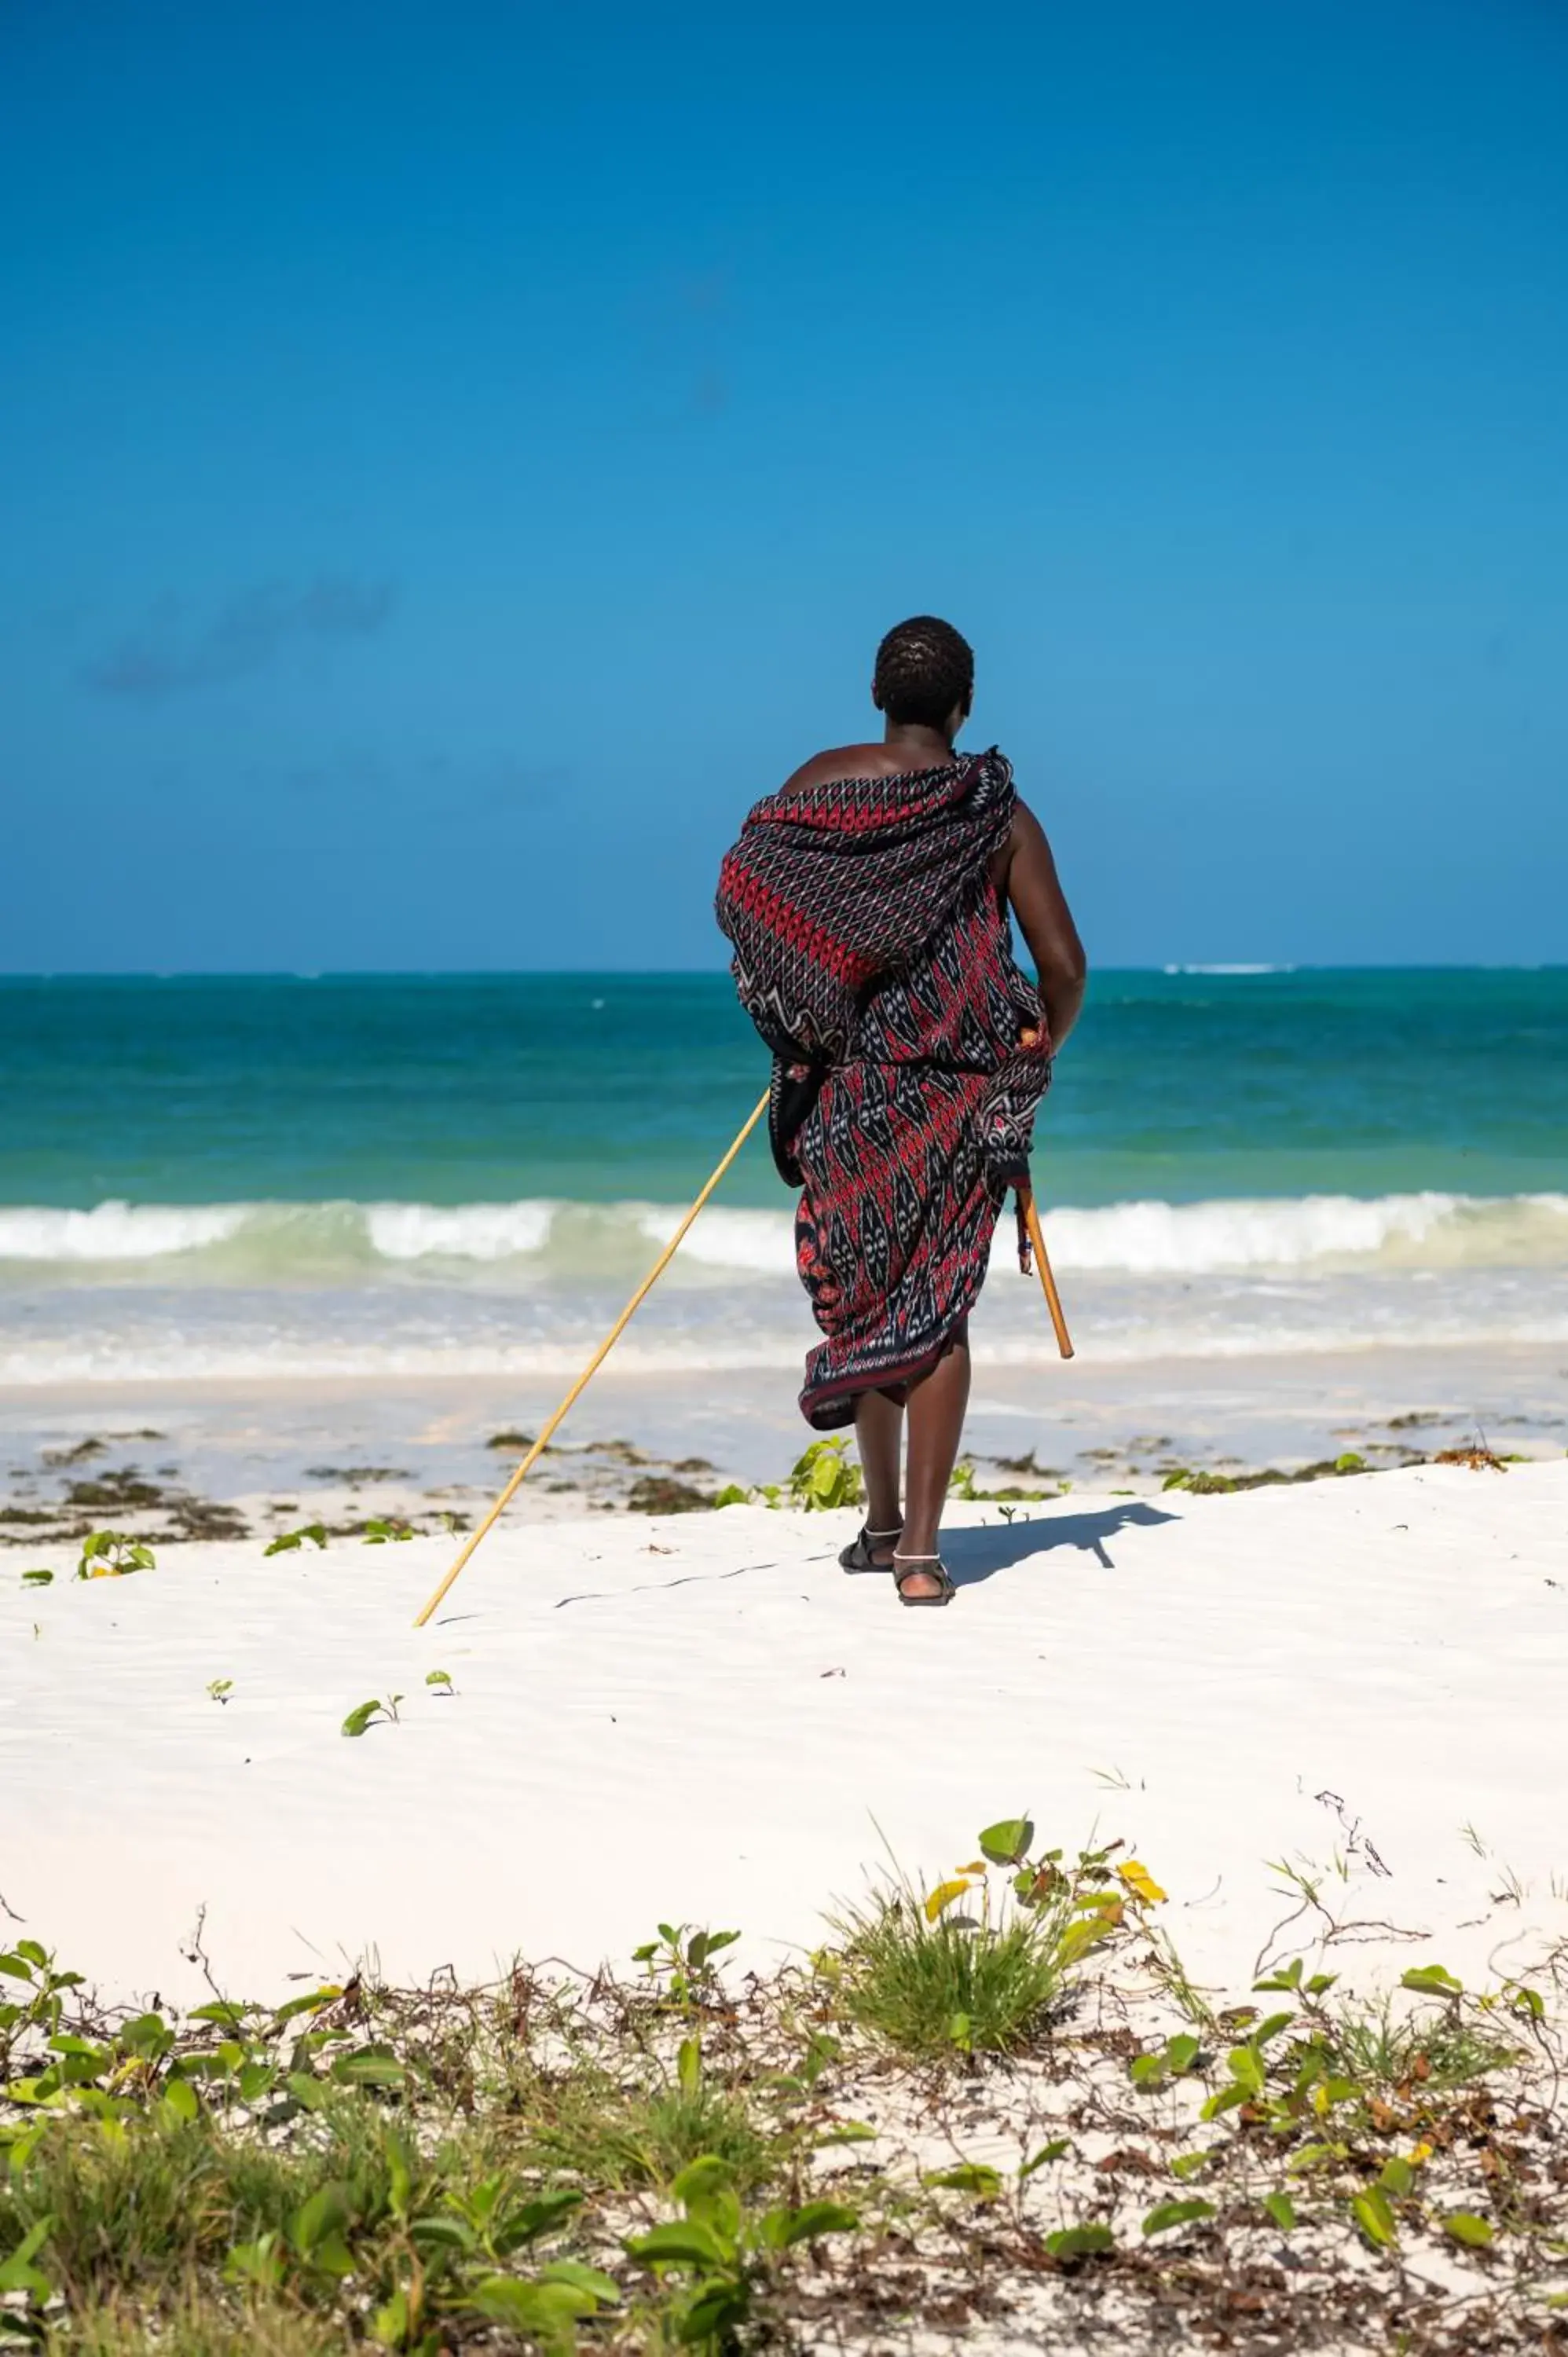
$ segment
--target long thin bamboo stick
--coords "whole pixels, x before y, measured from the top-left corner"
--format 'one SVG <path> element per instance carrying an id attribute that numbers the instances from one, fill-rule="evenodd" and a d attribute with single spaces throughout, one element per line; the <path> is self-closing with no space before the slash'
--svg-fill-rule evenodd
<path id="1" fill-rule="evenodd" d="M 1019 1189 L 1026 1224 L 1046 1299 L 1062 1360 L 1072 1359 L 1074 1351 L 1045 1243 L 1038 1215 L 1031 1189 Z"/>
<path id="2" fill-rule="evenodd" d="M 766 1092 L 675 1231 L 671 1238 L 556 1410 L 553 1413 L 485 1518 L 467 1540 L 452 1566 L 417 1617 L 413 1626 L 422 1628 L 431 1618 L 486 1535 L 494 1525 L 548 1442 L 613 1348 L 635 1313 L 674 1255 L 694 1221 L 738 1155 L 769 1103 Z"/>

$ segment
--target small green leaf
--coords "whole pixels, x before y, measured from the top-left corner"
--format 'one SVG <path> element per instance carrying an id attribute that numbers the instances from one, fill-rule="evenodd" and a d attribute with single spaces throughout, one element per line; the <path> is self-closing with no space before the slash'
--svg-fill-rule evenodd
<path id="1" fill-rule="evenodd" d="M 1070 2139 L 1059 2137 L 1050 2141 L 1022 2164 L 1018 2172 L 1019 2182 L 1025 2181 L 1040 2169 L 1049 2165 L 1064 2157 L 1070 2150 Z"/>
<path id="2" fill-rule="evenodd" d="M 1245 2098 L 1257 2099 L 1264 2093 L 1266 2083 L 1265 2067 L 1262 2057 L 1253 2046 L 1250 2044 L 1232 2049 L 1227 2059 L 1233 2084 L 1242 2090 Z"/>
<path id="3" fill-rule="evenodd" d="M 304 2013 L 317 2010 L 338 1999 L 342 1994 L 341 1988 L 335 1985 L 327 1985 L 289 2000 L 274 2012 L 272 2018 L 274 2028 L 278 2029 Z"/>
<path id="4" fill-rule="evenodd" d="M 349 2217 L 348 2190 L 341 2183 L 329 2183 L 320 2188 L 299 2207 L 291 2222 L 290 2235 L 295 2248 L 306 2254 L 328 2233 L 341 2231 Z"/>
<path id="5" fill-rule="evenodd" d="M 427 1686 L 450 1695 L 456 1692 L 450 1673 L 444 1669 L 434 1669 L 426 1674 L 424 1681 Z"/>
<path id="6" fill-rule="evenodd" d="M 1101 1913 L 1091 1913 L 1079 1916 L 1069 1924 L 1059 1942 L 1058 1953 L 1064 1965 L 1076 1963 L 1093 1947 L 1110 1936 L 1114 1927 Z"/>
<path id="7" fill-rule="evenodd" d="M 24 1585 L 41 1587 L 52 1584 L 55 1575 L 51 1568 L 39 1567 L 24 1571 L 21 1577 Z"/>
<path id="8" fill-rule="evenodd" d="M 831 2200 L 815 2200 L 796 2209 L 779 2208 L 767 2213 L 762 2222 L 762 2235 L 770 2249 L 782 2250 L 833 2233 L 852 2232 L 859 2228 L 860 2219 L 854 2211 Z"/>
<path id="9" fill-rule="evenodd" d="M 742 2280 L 731 2273 L 712 2279 L 696 2289 L 679 2321 L 677 2331 L 680 2341 L 704 2351 L 737 2348 L 736 2330 L 746 2318 L 750 2303 L 748 2290 Z"/>
<path id="10" fill-rule="evenodd" d="M 728 2164 L 716 2155 L 703 2154 L 686 2165 L 672 2179 L 670 2190 L 674 2199 L 689 2209 L 709 2202 L 717 2194 L 730 2190 L 733 2185 L 733 2173 Z"/>
<path id="11" fill-rule="evenodd" d="M 999 2171 L 987 2164 L 961 2162 L 945 2169 L 925 2173 L 922 2180 L 928 2187 L 966 2192 L 983 2202 L 994 2200 L 1000 2195 L 1003 2181 Z"/>
<path id="12" fill-rule="evenodd" d="M 1172 2173 L 1185 2182 L 1198 2175 L 1209 2163 L 1214 2157 L 1211 2150 L 1205 2148 L 1174 2158 L 1170 2165 Z"/>
<path id="13" fill-rule="evenodd" d="M 300 1549 L 307 1538 L 319 1549 L 326 1549 L 328 1543 L 328 1535 L 324 1524 L 317 1522 L 288 1533 L 282 1534 L 273 1539 L 263 1551 L 266 1556 Z"/>
<path id="14" fill-rule="evenodd" d="M 104 2045 L 86 2040 L 73 2034 L 66 2033 L 51 2037 L 48 2043 L 51 2050 L 63 2055 L 89 2060 L 101 2067 L 108 2061 L 108 2050 Z"/>
<path id="15" fill-rule="evenodd" d="M 1438 1964 L 1407 1970 L 1402 1977 L 1401 1986 L 1404 1989 L 1423 1994 L 1455 1995 L 1463 1993 L 1463 1984 Z"/>
<path id="16" fill-rule="evenodd" d="M 290 2225 L 290 2238 L 298 2255 L 315 2269 L 339 2276 L 350 2275 L 354 2265 L 343 2236 L 351 2216 L 351 2189 L 342 2182 L 328 2182 L 313 2194 L 296 2211 Z"/>
<path id="17" fill-rule="evenodd" d="M 1058 2231 L 1045 2238 L 1045 2248 L 1051 2256 L 1060 2262 L 1069 2263 L 1084 2257 L 1109 2251 L 1114 2247 L 1114 2236 L 1110 2227 L 1098 2223 L 1086 2223 Z"/>
<path id="18" fill-rule="evenodd" d="M 341 1727 L 343 1737 L 356 1738 L 362 1737 L 371 1723 L 379 1715 L 387 1716 L 380 1699 L 372 1698 L 353 1708 L 344 1718 Z"/>
<path id="19" fill-rule="evenodd" d="M 538 2280 L 542 2284 L 556 2284 L 565 2286 L 603 2305 L 618 2305 L 621 2297 L 619 2288 L 613 2279 L 602 2271 L 568 2258 L 553 2260 L 541 2268 Z"/>
<path id="20" fill-rule="evenodd" d="M 371 2044 L 335 2057 L 331 2064 L 331 2076 L 338 2083 L 346 2085 L 399 2087 L 405 2083 L 406 2068 L 392 2049 L 384 2045 Z"/>
<path id="21" fill-rule="evenodd" d="M 854 2120 L 845 2120 L 834 2124 L 816 2139 L 816 2148 L 821 2149 L 835 2146 L 871 2141 L 875 2140 L 880 2132 L 870 2124 Z"/>
<path id="22" fill-rule="evenodd" d="M 1138 2057 L 1129 2066 L 1129 2075 L 1133 2083 L 1140 2086 L 1159 2086 L 1170 2076 L 1182 2074 L 1191 2069 L 1201 2050 L 1198 2038 L 1185 2034 L 1169 2039 L 1164 2048 Z"/>
<path id="23" fill-rule="evenodd" d="M 536 2194 L 510 2215 L 494 2237 L 497 2249 L 506 2254 L 556 2230 L 582 2203 L 583 2194 L 574 2188 L 556 2188 Z"/>
<path id="24" fill-rule="evenodd" d="M 381 2347 L 397 2350 L 403 2348 L 408 2338 L 411 2321 L 410 2309 L 406 2293 L 399 2288 L 372 2315 L 370 2330 L 372 2341 Z"/>
<path id="25" fill-rule="evenodd" d="M 599 2303 L 588 2290 L 566 2282 L 523 2282 L 503 2274 L 482 2278 L 471 2295 L 474 2307 L 488 2319 L 510 2327 L 553 2352 L 575 2351 L 577 2340 L 571 2328 L 576 2320 L 594 2315 Z"/>
<path id="26" fill-rule="evenodd" d="M 407 2143 L 396 2131 L 390 2128 L 385 2132 L 384 2146 L 388 2174 L 388 2197 L 393 2214 L 401 2221 L 406 2219 L 411 2202 L 413 2180 L 413 2159 Z"/>
<path id="27" fill-rule="evenodd" d="M 55 2222 L 53 2216 L 47 2214 L 33 2224 L 17 2245 L 0 2265 L 0 2293 L 26 2292 L 40 2303 L 49 2298 L 52 2287 L 31 2263 L 47 2241 Z"/>
<path id="28" fill-rule="evenodd" d="M 993 1864 L 1017 1866 L 1022 1864 L 1033 1842 L 1035 1827 L 1026 1816 L 1000 1821 L 982 1831 L 979 1836 L 979 1846 L 983 1856 Z"/>
<path id="29" fill-rule="evenodd" d="M 689 2221 L 658 2225 L 644 2235 L 629 2240 L 626 2246 L 630 2255 L 648 2265 L 690 2266 L 704 2270 L 724 2266 L 726 2255 L 713 2232 L 698 2222 Z"/>
<path id="30" fill-rule="evenodd" d="M 1217 2212 L 1215 2204 L 1204 2199 L 1195 2197 L 1159 2203 L 1146 2214 L 1142 2223 L 1142 2233 L 1146 2237 L 1165 2232 L 1173 2228 L 1213 2216 Z"/>
<path id="31" fill-rule="evenodd" d="M 1297 2221 L 1294 2206 L 1288 2195 L 1282 2191 L 1273 2191 L 1264 2197 L 1262 2205 L 1265 2212 L 1279 2230 L 1287 2233 L 1293 2231 Z"/>
<path id="32" fill-rule="evenodd" d="M 1387 2196 L 1380 2187 L 1374 2186 L 1353 2197 L 1350 2206 L 1354 2219 L 1366 2239 L 1374 2248 L 1386 2249 L 1392 2247 L 1397 2239 L 1396 2222 Z"/>
<path id="33" fill-rule="evenodd" d="M 423 2215 L 409 2222 L 409 2237 L 422 2252 L 429 2247 L 468 2255 L 476 2248 L 476 2238 L 471 2228 L 462 2220 L 436 2215 Z"/>
<path id="34" fill-rule="evenodd" d="M 195 2090 L 187 2080 L 171 2078 L 166 2082 L 161 2098 L 165 2115 L 177 2123 L 187 2124 L 196 2121 L 199 2113 L 199 2102 Z"/>
<path id="35" fill-rule="evenodd" d="M 121 2043 L 131 2052 L 142 2058 L 156 2060 L 168 2050 L 173 2042 L 173 2033 L 158 2012 L 149 2012 L 134 2018 L 124 2024 L 119 2032 Z"/>
<path id="36" fill-rule="evenodd" d="M 1378 2182 L 1384 2190 L 1399 2200 L 1408 2199 L 1413 2190 L 1415 2179 L 1414 2169 L 1409 2161 L 1400 2156 L 1391 2156 L 1382 2168 Z"/>
<path id="37" fill-rule="evenodd" d="M 276 2289 L 284 2280 L 285 2265 L 276 2231 L 267 2231 L 256 2240 L 231 2245 L 223 2263 L 222 2275 L 226 2282 L 238 2285 L 252 2285 L 264 2289 Z"/>
<path id="38" fill-rule="evenodd" d="M 1454 2239 L 1467 2247 L 1483 2248 L 1490 2246 L 1494 2240 L 1494 2230 L 1489 2222 L 1479 2215 L 1461 2212 L 1448 2214 L 1442 2221 L 1444 2231 Z"/>

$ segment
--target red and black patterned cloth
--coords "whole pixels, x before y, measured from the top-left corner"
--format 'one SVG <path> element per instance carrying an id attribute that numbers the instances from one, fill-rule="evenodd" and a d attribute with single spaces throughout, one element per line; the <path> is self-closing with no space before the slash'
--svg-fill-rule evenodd
<path id="1" fill-rule="evenodd" d="M 1033 1115 L 1049 1080 L 1051 1049 L 1037 994 L 1012 958 L 1008 919 L 992 883 L 992 861 L 1008 839 L 1015 803 L 1010 764 L 995 749 L 921 773 L 839 780 L 757 802 L 723 865 L 716 905 L 740 998 L 775 1057 L 770 1125 L 776 1162 L 801 1194 L 796 1219 L 797 1262 L 824 1341 L 809 1354 L 801 1411 L 821 1430 L 850 1423 L 857 1394 L 876 1387 L 897 1396 L 959 1337 L 984 1278 L 993 1231 L 1007 1186 L 1026 1178 Z"/>

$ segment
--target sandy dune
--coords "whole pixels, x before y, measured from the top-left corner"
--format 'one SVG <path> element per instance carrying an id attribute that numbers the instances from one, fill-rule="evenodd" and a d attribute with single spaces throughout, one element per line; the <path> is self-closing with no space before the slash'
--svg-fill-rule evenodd
<path id="1" fill-rule="evenodd" d="M 23 1552 L 0 1557 L 0 1894 L 8 1914 L 113 1994 L 194 1995 L 200 1975 L 183 1954 L 200 1908 L 214 1975 L 231 1994 L 266 1996 L 371 1954 L 390 1975 L 482 1975 L 512 1954 L 621 1961 L 660 1916 L 743 1927 L 754 1963 L 819 1938 L 823 1905 L 862 1887 L 883 1833 L 906 1865 L 930 1877 L 971 1855 L 979 1826 L 1026 1805 L 1050 1842 L 1122 1835 L 1171 1893 L 1161 1918 L 1194 1976 L 1234 1988 L 1258 1959 L 1331 1932 L 1339 1968 L 1359 1985 L 1419 1955 L 1469 1974 L 1506 1972 L 1567 1933 L 1568 1462 L 1477 1472 L 1441 1467 L 1231 1497 L 1069 1498 L 1004 1525 L 994 1506 L 957 1509 L 949 1555 L 961 1593 L 946 1613 L 900 1611 L 885 1579 L 843 1577 L 833 1558 L 854 1519 L 738 1509 L 662 1523 L 610 1513 L 493 1535 L 426 1632 L 409 1623 L 449 1555 L 445 1540 L 263 1557 L 259 1543 L 172 1547 L 139 1576 L 77 1584 L 57 1550 L 53 1587 L 22 1587 Z M 402 1691 L 401 1719 L 344 1740 L 339 1723 L 356 1703 Z M 1274 1860 L 1317 1882 L 1321 1905 L 1275 1934 L 1296 1905 Z M 433 1666 L 451 1672 L 454 1695 L 426 1687 Z"/>

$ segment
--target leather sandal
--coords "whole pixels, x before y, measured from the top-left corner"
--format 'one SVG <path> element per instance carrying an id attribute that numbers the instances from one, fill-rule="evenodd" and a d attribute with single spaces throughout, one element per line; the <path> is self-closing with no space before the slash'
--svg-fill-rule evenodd
<path id="1" fill-rule="evenodd" d="M 895 1550 L 893 1565 L 895 1583 L 900 1604 L 912 1608 L 940 1608 L 950 1603 L 956 1592 L 956 1588 L 940 1557 L 936 1555 L 902 1555 Z M 915 1575 L 924 1575 L 940 1582 L 936 1592 L 929 1594 L 910 1594 L 906 1591 L 905 1582 Z"/>
<path id="2" fill-rule="evenodd" d="M 840 1552 L 840 1567 L 846 1573 L 887 1573 L 892 1566 L 875 1561 L 872 1551 L 874 1544 L 885 1544 L 890 1540 L 895 1541 L 902 1534 L 902 1524 L 896 1530 L 877 1532 L 865 1524 L 853 1544 Z"/>

